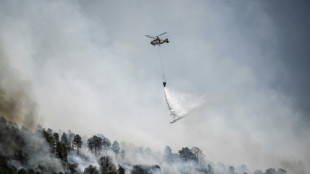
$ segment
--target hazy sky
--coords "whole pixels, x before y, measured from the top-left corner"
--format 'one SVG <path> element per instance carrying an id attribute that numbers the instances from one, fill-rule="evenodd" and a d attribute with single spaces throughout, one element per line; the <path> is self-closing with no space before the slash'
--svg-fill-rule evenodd
<path id="1" fill-rule="evenodd" d="M 270 0 L 253 1 L 243 0 L 226 1 L 222 0 L 194 1 L 95 1 L 4 1 L 0 2 L 0 46 L 5 55 L 4 59 L 19 78 L 28 84 L 31 99 L 37 104 L 38 124 L 55 129 L 72 130 L 77 133 L 89 135 L 101 133 L 113 140 L 130 142 L 157 150 L 161 150 L 169 144 L 175 152 L 183 146 L 200 146 L 208 159 L 213 163 L 222 162 L 229 165 L 247 164 L 251 169 L 274 167 L 282 167 L 292 171 L 297 171 L 294 167 L 303 167 L 310 162 L 309 97 L 309 57 L 310 5 L 308 1 Z M 143 35 L 149 34 L 154 35 L 167 31 L 170 43 L 160 47 L 164 62 L 168 89 L 181 96 L 190 95 L 204 98 L 204 104 L 184 119 L 171 125 L 162 87 L 162 77 L 157 48 L 149 44 L 151 40 Z M 13 75 L 7 72 L 6 77 Z"/>

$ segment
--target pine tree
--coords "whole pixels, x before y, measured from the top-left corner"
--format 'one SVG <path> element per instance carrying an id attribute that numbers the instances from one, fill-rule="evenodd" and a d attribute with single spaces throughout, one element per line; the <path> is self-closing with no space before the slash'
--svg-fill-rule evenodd
<path id="1" fill-rule="evenodd" d="M 81 147 L 83 142 L 82 142 L 81 138 L 77 133 L 74 137 L 73 141 L 73 145 L 77 148 L 77 152 L 79 156 L 79 150 Z"/>
<path id="2" fill-rule="evenodd" d="M 50 147 L 52 153 L 55 153 L 56 145 L 54 138 L 54 137 L 51 136 L 47 131 L 43 130 L 43 135 L 48 143 Z M 51 132 L 50 128 L 49 131 L 50 132 Z"/>
<path id="3" fill-rule="evenodd" d="M 118 170 L 118 174 L 125 174 L 125 171 L 123 167 L 119 166 Z"/>
<path id="4" fill-rule="evenodd" d="M 117 158 L 118 153 L 119 155 L 120 148 L 119 143 L 116 141 L 114 141 L 112 145 L 112 149 L 114 152 Z"/>

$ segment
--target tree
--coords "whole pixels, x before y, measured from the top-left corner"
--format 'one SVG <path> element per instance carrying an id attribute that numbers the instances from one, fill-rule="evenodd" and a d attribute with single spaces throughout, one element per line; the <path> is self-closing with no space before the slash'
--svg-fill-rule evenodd
<path id="1" fill-rule="evenodd" d="M 22 168 L 23 169 L 20 169 L 18 170 L 18 174 L 28 174 L 26 170 Z"/>
<path id="2" fill-rule="evenodd" d="M 56 144 L 56 153 L 57 157 L 61 159 L 62 161 L 67 162 L 68 151 L 67 147 L 64 143 L 58 142 Z"/>
<path id="3" fill-rule="evenodd" d="M 94 148 L 95 148 L 95 144 L 93 138 L 89 138 L 87 141 L 87 145 L 91 152 L 93 152 Z"/>
<path id="4" fill-rule="evenodd" d="M 68 164 L 68 168 L 70 172 L 70 173 L 74 174 L 77 173 L 77 170 L 76 170 L 78 166 L 78 163 L 70 163 Z"/>
<path id="5" fill-rule="evenodd" d="M 36 174 L 36 173 L 33 169 L 29 169 L 28 172 L 28 174 Z"/>
<path id="6" fill-rule="evenodd" d="M 208 165 L 207 174 L 214 174 L 214 170 L 212 166 L 209 164 Z"/>
<path id="7" fill-rule="evenodd" d="M 111 158 L 112 157 L 106 156 L 101 157 L 98 161 L 98 164 L 99 162 L 101 172 L 104 173 L 108 172 L 110 170 L 115 170 L 116 168 Z"/>
<path id="8" fill-rule="evenodd" d="M 62 143 L 66 145 L 68 150 L 70 149 L 70 144 L 67 136 L 64 132 L 61 137 L 61 140 L 60 140 Z"/>
<path id="9" fill-rule="evenodd" d="M 163 156 L 163 160 L 167 162 L 167 163 L 171 163 L 172 161 L 172 149 L 168 146 L 166 146 L 164 152 Z"/>
<path id="10" fill-rule="evenodd" d="M 125 154 L 125 150 L 121 150 L 120 155 L 122 159 L 123 160 L 124 160 Z"/>
<path id="11" fill-rule="evenodd" d="M 93 139 L 95 147 L 95 153 L 96 155 L 98 151 L 99 154 L 100 156 L 100 152 L 102 149 L 103 143 L 102 142 L 102 138 L 97 136 L 93 136 Z"/>
<path id="12" fill-rule="evenodd" d="M 121 166 L 119 166 L 118 170 L 118 174 L 125 174 L 125 171 L 123 167 Z"/>
<path id="13" fill-rule="evenodd" d="M 233 166 L 230 166 L 228 169 L 229 174 L 236 174 L 235 169 Z"/>
<path id="14" fill-rule="evenodd" d="M 287 174 L 287 171 L 285 169 L 279 168 L 278 170 L 278 174 Z"/>
<path id="15" fill-rule="evenodd" d="M 110 148 L 111 144 L 110 140 L 108 138 L 104 137 L 102 141 L 103 149 L 104 149 L 106 153 L 106 157 L 107 156 L 107 152 Z"/>
<path id="16" fill-rule="evenodd" d="M 192 150 L 192 153 L 196 155 L 198 162 L 198 164 L 201 164 L 202 161 L 204 161 L 204 153 L 203 155 L 202 150 L 197 147 L 192 147 L 191 152 Z"/>
<path id="17" fill-rule="evenodd" d="M 59 134 L 55 132 L 53 135 L 54 135 L 54 138 L 55 142 L 59 142 Z"/>
<path id="18" fill-rule="evenodd" d="M 152 166 L 144 165 L 134 165 L 132 170 L 131 173 L 132 174 L 142 174 L 157 173 L 161 173 L 160 167 L 157 165 Z"/>
<path id="19" fill-rule="evenodd" d="M 276 170 L 274 168 L 270 168 L 268 169 L 267 169 L 265 173 L 268 174 L 276 174 Z"/>
<path id="20" fill-rule="evenodd" d="M 96 156 L 98 151 L 99 152 L 99 156 L 103 145 L 102 138 L 94 135 L 94 136 L 88 139 L 88 147 L 93 153 L 93 149 L 95 153 Z"/>
<path id="21" fill-rule="evenodd" d="M 74 137 L 73 141 L 73 145 L 77 148 L 77 152 L 79 156 L 79 150 L 81 147 L 83 142 L 82 142 L 81 138 L 77 133 Z"/>
<path id="22" fill-rule="evenodd" d="M 119 153 L 120 149 L 119 143 L 116 141 L 114 141 L 112 145 L 112 149 L 116 155 L 116 158 Z"/>
<path id="23" fill-rule="evenodd" d="M 48 134 L 52 135 L 53 131 L 52 129 L 48 128 L 47 130 Z"/>
<path id="24" fill-rule="evenodd" d="M 147 174 L 148 172 L 148 170 L 146 166 L 134 165 L 131 173 L 134 174 Z"/>
<path id="25" fill-rule="evenodd" d="M 54 138 L 50 135 L 47 131 L 43 130 L 43 135 L 48 143 L 50 147 L 52 153 L 55 153 L 55 150 L 56 146 Z M 51 129 L 49 129 L 49 132 L 51 132 Z"/>
<path id="26" fill-rule="evenodd" d="M 70 149 L 73 149 L 73 142 L 75 134 L 70 130 L 68 130 L 68 139 L 70 147 Z"/>
<path id="27" fill-rule="evenodd" d="M 89 165 L 89 167 L 85 168 L 84 173 L 85 174 L 99 174 L 99 172 L 96 166 Z"/>
<path id="28" fill-rule="evenodd" d="M 265 173 L 260 170 L 254 170 L 256 171 L 252 174 L 263 174 Z"/>
<path id="29" fill-rule="evenodd" d="M 137 152 L 141 154 L 144 154 L 144 148 L 145 147 L 141 146 L 139 148 L 138 146 Z"/>
<path id="30" fill-rule="evenodd" d="M 29 158 L 28 154 L 23 152 L 24 151 L 18 150 L 16 150 L 14 154 L 14 158 L 18 161 L 20 161 L 22 165 L 25 165 L 27 161 Z"/>
<path id="31" fill-rule="evenodd" d="M 188 147 L 184 147 L 186 148 L 182 148 L 182 150 L 179 150 L 179 154 L 180 158 L 184 161 L 193 161 L 197 162 L 198 160 L 197 156 L 194 154 L 192 152 Z"/>
<path id="32" fill-rule="evenodd" d="M 8 173 L 11 174 L 17 174 L 18 170 L 15 168 L 17 167 L 11 166 L 9 167 L 8 168 Z"/>
<path id="33" fill-rule="evenodd" d="M 144 149 L 146 155 L 151 155 L 151 151 L 152 152 L 150 148 L 148 146 L 146 149 L 145 147 L 145 151 Z"/>

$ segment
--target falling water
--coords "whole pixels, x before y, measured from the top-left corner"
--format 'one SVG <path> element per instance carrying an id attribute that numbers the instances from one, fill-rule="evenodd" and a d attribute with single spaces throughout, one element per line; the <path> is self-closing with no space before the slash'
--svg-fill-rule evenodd
<path id="1" fill-rule="evenodd" d="M 202 97 L 197 97 L 196 95 L 183 93 L 174 91 L 170 91 L 169 89 L 165 87 L 164 89 L 166 102 L 172 118 L 170 123 L 174 123 L 179 120 L 187 116 L 198 107 L 203 103 Z"/>

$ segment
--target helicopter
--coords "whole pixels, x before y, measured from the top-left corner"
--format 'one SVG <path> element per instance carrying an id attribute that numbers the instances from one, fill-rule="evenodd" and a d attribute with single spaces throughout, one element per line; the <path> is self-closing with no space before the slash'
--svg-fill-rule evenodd
<path id="1" fill-rule="evenodd" d="M 156 36 L 146 35 L 145 36 L 150 38 L 155 39 L 150 42 L 153 46 L 158 45 L 159 46 L 164 43 L 169 43 L 169 42 L 168 38 L 164 39 L 159 38 L 159 36 L 161 36 L 167 33 L 168 32 L 165 32 L 161 34 Z"/>

